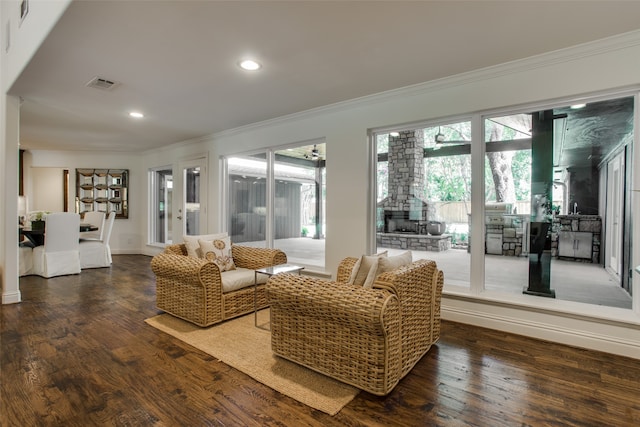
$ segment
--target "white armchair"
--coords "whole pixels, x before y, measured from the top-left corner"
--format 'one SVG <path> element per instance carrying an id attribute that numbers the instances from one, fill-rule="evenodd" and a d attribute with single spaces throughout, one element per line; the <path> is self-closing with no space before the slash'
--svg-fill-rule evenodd
<path id="1" fill-rule="evenodd" d="M 81 269 L 108 267 L 112 264 L 112 258 L 109 243 L 112 231 L 116 213 L 111 211 L 106 221 L 102 240 L 81 240 L 79 244 L 80 260 Z"/>
<path id="2" fill-rule="evenodd" d="M 45 241 L 44 245 L 33 248 L 32 253 L 32 269 L 25 274 L 33 274 L 48 278 L 63 275 L 76 274 L 80 273 L 79 236 L 80 215 L 76 213 L 61 212 L 47 215 L 46 219 L 45 234 Z"/>

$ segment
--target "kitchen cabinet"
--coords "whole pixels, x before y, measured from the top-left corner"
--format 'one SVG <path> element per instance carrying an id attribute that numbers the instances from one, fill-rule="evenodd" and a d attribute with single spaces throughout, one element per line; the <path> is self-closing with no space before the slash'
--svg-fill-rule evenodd
<path id="1" fill-rule="evenodd" d="M 589 232 L 566 231 L 562 231 L 559 233 L 558 244 L 558 255 L 561 257 L 582 258 L 587 259 L 591 259 L 592 257 L 593 233 Z"/>

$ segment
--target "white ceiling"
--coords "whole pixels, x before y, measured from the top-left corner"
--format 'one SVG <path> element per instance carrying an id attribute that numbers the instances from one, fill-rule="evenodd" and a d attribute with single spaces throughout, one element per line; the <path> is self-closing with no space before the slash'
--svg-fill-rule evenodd
<path id="1" fill-rule="evenodd" d="M 278 2 L 268 1 L 138 1 L 74 1 L 9 92 L 22 98 L 20 138 L 23 149 L 142 151 L 313 108 L 423 82 L 563 48 L 640 28 L 640 1 L 316 1 Z M 121 83 L 109 92 L 85 86 L 95 75 Z M 236 62 L 249 55 L 263 63 L 263 69 L 257 72 L 240 71 Z M 133 120 L 126 114 L 133 109 L 146 113 L 145 119 Z"/>

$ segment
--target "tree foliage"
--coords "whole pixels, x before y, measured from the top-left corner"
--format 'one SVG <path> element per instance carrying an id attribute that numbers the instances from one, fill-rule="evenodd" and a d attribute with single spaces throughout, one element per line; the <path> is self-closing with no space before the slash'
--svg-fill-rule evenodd
<path id="1" fill-rule="evenodd" d="M 525 201 L 530 199 L 531 162 L 531 150 L 520 150 L 518 151 L 502 151 L 487 153 L 485 164 L 485 201 Z M 429 157 L 424 159 L 425 175 L 425 185 L 418 196 L 426 200 L 436 201 L 467 202 L 471 201 L 471 155 L 454 155 L 453 156 Z M 531 115 L 521 114 L 489 119 L 485 121 L 485 141 L 492 142 L 508 141 L 528 137 Z M 423 129 L 426 148 L 435 148 L 435 134 L 442 133 L 446 141 L 456 141 L 461 144 L 471 141 L 471 122 L 461 122 L 448 125 L 430 127 Z M 377 169 L 377 197 L 379 201 L 388 196 L 388 162 L 379 162 Z M 376 153 L 388 153 L 388 134 L 378 134 L 376 141 Z"/>

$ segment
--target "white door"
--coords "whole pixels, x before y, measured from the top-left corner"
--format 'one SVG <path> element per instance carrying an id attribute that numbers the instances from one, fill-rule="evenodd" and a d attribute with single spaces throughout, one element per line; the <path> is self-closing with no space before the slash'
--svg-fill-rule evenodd
<path id="1" fill-rule="evenodd" d="M 195 235 L 204 234 L 207 230 L 207 185 L 206 158 L 180 162 L 180 198 L 181 202 L 175 204 L 178 210 L 176 217 L 180 224 L 173 229 L 182 230 L 182 235 Z"/>
<path id="2" fill-rule="evenodd" d="M 609 163 L 607 173 L 607 190 L 606 225 L 606 263 L 605 267 L 618 276 L 621 270 L 622 254 L 622 231 L 623 196 L 622 192 L 624 187 L 624 160 L 623 153 L 618 155 Z"/>

